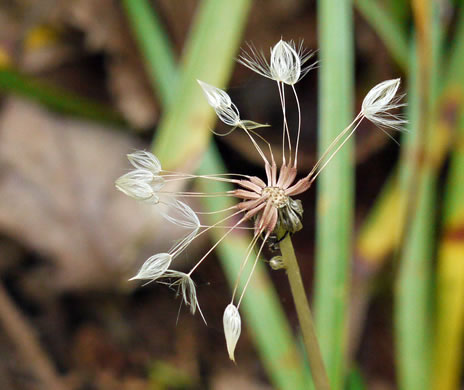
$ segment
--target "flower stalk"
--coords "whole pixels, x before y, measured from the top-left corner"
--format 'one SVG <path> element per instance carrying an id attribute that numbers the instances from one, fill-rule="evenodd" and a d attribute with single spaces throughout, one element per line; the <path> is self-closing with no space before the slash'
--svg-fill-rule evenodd
<path id="1" fill-rule="evenodd" d="M 284 265 L 290 285 L 291 291 L 302 333 L 305 348 L 309 362 L 313 381 L 316 390 L 330 390 L 330 385 L 319 345 L 311 312 L 309 303 L 306 294 L 298 263 L 295 254 L 291 238 L 287 233 L 280 243 L 280 248 Z"/>

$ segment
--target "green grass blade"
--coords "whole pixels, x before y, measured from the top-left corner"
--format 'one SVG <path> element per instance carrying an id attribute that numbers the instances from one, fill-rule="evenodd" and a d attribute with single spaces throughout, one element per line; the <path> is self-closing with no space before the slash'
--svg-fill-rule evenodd
<path id="1" fill-rule="evenodd" d="M 33 100 L 54 110 L 64 113 L 119 126 L 123 125 L 124 121 L 121 115 L 116 111 L 102 104 L 87 98 L 83 98 L 63 89 L 11 69 L 0 68 L 0 92 L 6 93 L 10 93 Z"/>
<path id="2" fill-rule="evenodd" d="M 409 21 L 410 13 L 410 5 L 408 0 L 393 0 L 388 2 L 390 10 L 393 16 L 398 22 L 401 26 L 405 27 Z"/>
<path id="3" fill-rule="evenodd" d="M 175 86 L 177 78 L 176 63 L 172 50 L 156 14 L 152 9 L 148 1 L 143 1 L 123 0 L 123 4 L 135 36 L 139 37 L 138 42 L 142 54 L 145 60 L 146 68 L 149 74 L 154 91 L 158 94 L 164 102 L 173 102 L 175 95 Z M 156 67 L 151 65 L 156 63 Z"/>
<path id="4" fill-rule="evenodd" d="M 435 225 L 430 221 L 434 216 L 434 203 L 436 199 L 434 189 L 436 183 L 435 178 L 425 174 L 418 188 L 420 193 L 415 217 L 409 231 L 408 241 L 402 253 L 400 270 L 397 284 L 396 299 L 396 352 L 398 367 L 399 389 L 428 389 L 430 385 L 431 353 L 431 312 L 430 308 L 431 288 L 431 265 L 434 245 L 433 238 Z"/>
<path id="5" fill-rule="evenodd" d="M 318 183 L 315 292 L 314 296 L 316 325 L 323 355 L 333 390 L 340 389 L 344 386 L 346 366 L 345 357 L 347 308 L 353 215 L 353 186 L 354 182 L 353 161 L 353 142 L 348 142 L 320 175 Z M 319 153 L 322 154 L 329 144 L 353 119 L 353 44 L 352 7 L 350 1 L 318 0 L 318 9 L 320 56 L 321 62 L 319 88 Z"/>
<path id="6" fill-rule="evenodd" d="M 403 229 L 403 220 L 397 218 L 388 211 L 392 209 L 399 209 L 400 198 L 404 195 L 394 174 L 388 181 L 360 231 L 357 243 L 357 253 L 360 258 L 376 268 L 380 267 L 387 255 L 391 253 L 398 243 L 398 239 Z M 464 65 L 464 56 L 460 53 L 464 53 L 464 32 L 459 32 L 451 51 L 449 65 L 442 83 L 442 90 L 438 90 L 438 114 L 432 119 L 435 121 L 432 127 L 436 129 L 431 144 L 434 148 L 430 152 L 432 157 L 431 162 L 434 166 L 435 171 L 439 171 L 445 159 L 451 134 L 455 131 L 457 124 L 458 111 L 463 104 L 463 100 L 460 89 L 461 76 Z M 464 31 L 464 10 L 459 17 L 460 31 Z"/>
<path id="7" fill-rule="evenodd" d="M 207 146 L 210 134 L 208 129 L 215 119 L 213 110 L 208 106 L 195 79 L 200 78 L 216 85 L 225 85 L 233 64 L 233 56 L 238 45 L 241 30 L 244 24 L 249 2 L 245 1 L 223 4 L 213 1 L 204 1 L 189 40 L 173 104 L 169 108 L 159 130 L 161 142 L 175 146 L 169 151 L 155 142 L 155 148 L 159 156 L 163 156 L 163 166 L 166 159 L 171 168 L 182 161 L 189 149 L 175 147 L 178 140 L 183 138 L 193 140 L 200 132 L 202 143 L 195 143 L 196 159 L 201 157 L 202 152 Z M 259 263 L 242 304 L 247 322 L 261 358 L 274 385 L 280 389 L 306 389 L 308 378 L 275 291 L 263 267 Z M 239 256 L 243 254 L 249 242 L 249 237 L 242 233 L 238 234 L 234 233 L 218 247 L 219 258 L 229 281 L 234 284 L 240 264 Z M 198 170 L 199 174 L 224 172 L 224 168 L 219 155 L 212 144 L 206 153 Z M 229 199 L 211 198 L 205 201 L 205 207 L 212 210 L 227 207 Z M 154 44 L 150 39 L 149 31 L 140 26 L 135 29 L 139 40 L 147 40 L 146 45 Z M 222 192 L 231 189 L 223 183 L 217 182 L 200 190 Z M 155 59 L 147 57 L 151 68 L 163 67 Z M 126 1 L 126 7 L 136 7 L 144 1 Z M 215 241 L 224 233 L 214 228 L 212 237 Z M 171 99 L 169 94 L 163 94 L 163 99 L 168 105 Z M 158 23 L 157 19 L 145 19 L 143 23 Z M 162 30 L 159 26 L 152 30 L 162 34 Z M 159 81 L 168 84 L 167 79 L 160 77 Z M 152 72 L 162 75 L 163 71 L 157 69 Z M 223 29 L 229 31 L 230 36 L 223 33 Z M 161 47 L 170 48 L 167 42 Z M 129 16 L 138 14 L 132 11 Z M 174 73 L 175 69 L 165 70 Z M 133 23 L 139 22 L 132 18 Z"/>
<path id="8" fill-rule="evenodd" d="M 464 152 L 457 147 L 452 154 L 446 189 L 446 196 L 444 204 L 444 223 L 441 241 L 438 253 L 437 288 L 437 300 L 434 353 L 433 360 L 433 384 L 432 389 L 449 390 L 458 389 L 461 376 L 464 358 L 463 354 L 464 334 L 464 243 L 462 231 L 464 231 L 464 183 Z M 461 144 L 464 140 L 464 116 L 461 112 L 461 124 L 457 144 Z"/>
<path id="9" fill-rule="evenodd" d="M 403 206 L 401 200 L 404 194 L 398 183 L 397 169 L 394 173 L 388 178 L 374 205 L 371 209 L 360 230 L 356 244 L 356 260 L 371 272 L 375 272 L 381 267 L 386 256 L 397 246 L 401 236 L 403 227 L 403 220 L 397 216 L 402 215 L 401 208 Z M 392 210 L 397 210 L 393 214 Z"/>
<path id="10" fill-rule="evenodd" d="M 395 171 L 388 180 L 363 224 L 360 230 L 356 245 L 356 259 L 360 264 L 358 268 L 364 271 L 357 276 L 357 285 L 363 284 L 367 287 L 375 275 L 382 267 L 388 256 L 398 245 L 403 234 L 404 218 L 397 217 L 404 214 L 404 203 L 400 200 L 406 196 L 407 187 L 400 186 L 396 168 Z M 437 90 L 436 109 L 438 113 L 432 118 L 433 122 L 432 126 L 435 130 L 432 135 L 433 139 L 430 143 L 428 163 L 432 165 L 431 169 L 437 174 L 440 170 L 447 155 L 451 135 L 455 132 L 460 110 L 464 103 L 463 98 L 463 93 L 461 89 L 464 64 L 464 56 L 460 53 L 464 52 L 464 16 L 461 11 L 461 15 L 459 19 L 460 31 L 450 54 L 450 66 L 444 72 L 443 82 L 439 82 L 441 90 Z M 368 297 L 355 297 L 354 299 L 368 300 Z M 355 329 L 355 334 L 359 333 L 361 329 Z M 360 288 L 362 292 L 368 288 Z M 397 210 L 393 214 L 392 210 Z"/>
<path id="11" fill-rule="evenodd" d="M 233 59 L 239 46 L 245 21 L 250 4 L 250 0 L 239 0 L 232 2 L 220 2 L 213 0 L 206 0 L 201 3 L 201 7 L 196 16 L 182 59 L 182 72 L 179 76 L 178 85 L 174 107 L 166 112 L 162 119 L 154 141 L 155 149 L 167 169 L 185 167 L 198 163 L 208 145 L 211 135 L 210 129 L 213 124 L 214 111 L 210 109 L 196 80 L 199 79 L 219 87 L 225 86 L 234 65 Z"/>
<path id="12" fill-rule="evenodd" d="M 455 147 L 451 156 L 450 168 L 447 180 L 445 197 L 442 235 L 438 253 L 437 288 L 437 301 L 433 364 L 432 389 L 453 390 L 458 388 L 461 375 L 464 357 L 462 351 L 464 335 L 464 241 L 462 233 L 464 229 L 464 176 L 464 151 L 458 146 L 464 143 L 464 74 L 462 70 L 464 66 L 464 8 L 460 11 L 458 27 L 453 47 L 454 53 L 451 59 L 449 71 L 450 77 L 450 90 L 459 111 L 456 116 L 460 118 Z"/>
<path id="13" fill-rule="evenodd" d="M 413 298 L 408 299 L 417 287 L 409 288 L 406 283 L 417 272 L 418 266 L 415 258 L 411 259 L 408 257 L 415 254 L 413 250 L 421 244 L 406 238 L 406 246 L 402 254 L 400 267 L 396 290 L 395 313 L 395 328 L 397 375 L 400 389 L 407 389 L 411 384 L 409 372 L 413 372 L 424 381 L 424 374 L 420 371 L 423 360 L 419 359 L 418 368 L 413 367 L 418 352 L 414 349 L 419 347 L 413 343 L 410 335 L 414 330 L 415 322 L 408 320 L 408 315 L 414 315 Z M 418 70 L 417 59 L 413 48 L 411 58 L 410 75 L 408 93 L 408 108 L 409 132 L 403 136 L 403 143 L 407 145 L 403 149 L 403 160 L 400 164 L 400 187 L 402 191 L 401 207 L 399 217 L 404 223 L 406 216 L 407 195 L 411 187 L 413 167 L 412 158 L 408 158 L 409 153 L 413 153 L 415 147 L 419 142 L 418 123 L 420 114 L 419 109 Z M 421 228 L 419 220 L 408 229 L 412 237 L 417 237 Z M 426 271 L 427 279 L 430 275 Z M 418 302 L 421 306 L 423 301 Z M 419 295 L 419 299 L 424 298 Z"/>
<path id="14" fill-rule="evenodd" d="M 377 33 L 389 50 L 391 55 L 400 67 L 406 72 L 408 68 L 408 42 L 405 30 L 402 24 L 393 18 L 387 11 L 380 6 L 377 0 L 354 0 L 356 6 L 359 11 Z"/>
<path id="15" fill-rule="evenodd" d="M 398 381 L 400 389 L 430 389 L 431 355 L 431 325 L 432 263 L 434 252 L 435 214 L 437 177 L 433 165 L 429 163 L 432 137 L 434 130 L 431 126 L 435 93 L 439 72 L 436 66 L 437 62 L 436 51 L 438 47 L 435 33 L 438 25 L 432 14 L 432 3 L 428 1 L 421 2 L 417 1 L 414 5 L 417 43 L 410 73 L 411 77 L 410 115 L 411 131 L 406 137 L 406 146 L 403 151 L 401 173 L 403 177 L 403 185 L 407 188 L 406 209 L 407 226 L 404 230 L 404 239 L 401 251 L 395 303 L 396 356 L 398 365 Z"/>
<path id="16" fill-rule="evenodd" d="M 355 368 L 352 368 L 348 376 L 346 389 L 349 390 L 366 390 L 366 387 L 361 373 L 357 367 L 353 367 Z"/>

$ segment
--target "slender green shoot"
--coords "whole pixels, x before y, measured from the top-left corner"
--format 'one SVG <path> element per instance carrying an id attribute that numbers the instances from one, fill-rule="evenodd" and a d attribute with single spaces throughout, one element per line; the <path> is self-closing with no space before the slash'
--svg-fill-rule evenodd
<path id="1" fill-rule="evenodd" d="M 416 45 L 414 49 L 411 71 L 410 114 L 411 132 L 406 135 L 406 146 L 403 151 L 402 162 L 403 184 L 407 189 L 404 237 L 401 250 L 395 304 L 396 350 L 399 388 L 404 389 L 430 389 L 431 353 L 431 270 L 434 248 L 433 244 L 436 195 L 436 176 L 433 165 L 429 163 L 432 137 L 432 109 L 439 72 L 436 66 L 435 51 L 437 47 L 432 30 L 436 24 L 432 22 L 432 1 L 413 1 L 416 31 Z"/>
<path id="2" fill-rule="evenodd" d="M 321 174 L 318 183 L 316 249 L 315 300 L 315 318 L 317 332 L 332 388 L 337 390 L 343 388 L 347 366 L 346 362 L 347 310 L 353 215 L 353 189 L 354 181 L 353 158 L 353 144 L 352 140 L 345 145 Z M 319 150 L 321 154 L 345 126 L 352 120 L 353 106 L 353 19 L 351 1 L 318 0 L 318 11 L 320 55 L 321 62 L 319 88 Z"/>
<path id="3" fill-rule="evenodd" d="M 330 384 L 324 364 L 310 308 L 298 263 L 290 236 L 290 234 L 286 234 L 284 239 L 280 243 L 280 247 L 282 256 L 289 282 L 300 325 L 304 343 L 310 367 L 312 379 L 316 390 L 330 390 Z"/>
<path id="4" fill-rule="evenodd" d="M 36 101 L 56 111 L 71 115 L 77 116 L 117 126 L 121 126 L 125 123 L 121 115 L 116 111 L 100 103 L 87 98 L 80 97 L 70 92 L 58 87 L 11 69 L 4 68 L 0 70 L 0 92 L 10 93 Z"/>
<path id="5" fill-rule="evenodd" d="M 464 358 L 462 351 L 464 339 L 464 261 L 464 239 L 461 233 L 464 225 L 464 177 L 462 173 L 464 169 L 464 154 L 459 145 L 463 145 L 464 139 L 464 74 L 462 70 L 464 66 L 464 8 L 462 8 L 459 17 L 459 22 L 454 41 L 448 74 L 450 94 L 457 112 L 453 117 L 458 118 L 459 124 L 451 157 L 450 167 L 447 180 L 443 211 L 443 223 L 438 253 L 437 287 L 434 346 L 432 389 L 450 390 L 457 389 L 461 378 Z"/>
<path id="6" fill-rule="evenodd" d="M 165 104 L 174 100 L 175 96 L 177 76 L 176 67 L 176 63 L 173 52 L 156 12 L 153 12 L 149 2 L 145 1 L 141 1 L 123 0 L 123 4 L 128 17 L 132 22 L 130 25 L 135 35 L 140 38 L 137 42 L 140 46 L 140 50 L 145 60 L 146 66 L 154 92 L 158 94 Z"/>

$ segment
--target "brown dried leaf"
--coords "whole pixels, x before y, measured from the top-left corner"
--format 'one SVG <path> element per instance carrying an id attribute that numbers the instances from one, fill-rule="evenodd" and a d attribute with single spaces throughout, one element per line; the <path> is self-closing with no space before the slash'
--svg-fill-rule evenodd
<path id="1" fill-rule="evenodd" d="M 88 288 L 103 287 L 119 283 L 126 287 L 135 285 L 126 282 L 129 275 L 133 275 L 141 261 L 179 236 L 180 232 L 159 227 L 160 220 L 155 208 L 137 203 L 115 189 L 114 180 L 130 168 L 124 155 L 138 148 L 130 137 L 107 128 L 81 121 L 52 116 L 46 111 L 32 104 L 19 100 L 8 100 L 0 118 L 0 229 L 10 236 L 51 258 L 56 266 L 56 275 L 48 281 L 58 288 Z"/>

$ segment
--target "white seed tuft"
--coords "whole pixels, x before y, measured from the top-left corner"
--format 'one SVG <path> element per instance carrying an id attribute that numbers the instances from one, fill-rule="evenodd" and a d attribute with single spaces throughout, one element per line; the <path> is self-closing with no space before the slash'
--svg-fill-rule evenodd
<path id="1" fill-rule="evenodd" d="M 232 103 L 230 96 L 224 91 L 218 88 L 204 82 L 200 80 L 196 80 L 202 88 L 205 95 L 209 104 L 215 109 L 222 106 L 227 107 L 231 107 Z"/>
<path id="2" fill-rule="evenodd" d="M 162 202 L 163 205 L 170 208 L 166 211 L 160 207 L 159 212 L 164 218 L 175 225 L 185 229 L 191 229 L 191 231 L 175 244 L 169 251 L 173 257 L 178 256 L 195 238 L 201 226 L 199 218 L 193 210 L 185 203 L 176 199 L 167 199 Z"/>
<path id="3" fill-rule="evenodd" d="M 169 286 L 174 287 L 178 287 L 178 294 L 181 295 L 184 302 L 189 307 L 192 314 L 195 314 L 196 310 L 199 306 L 196 291 L 195 283 L 191 278 L 189 274 L 184 273 L 180 271 L 171 270 L 167 270 L 162 277 L 165 278 L 176 279 L 175 281 L 168 283 Z"/>
<path id="4" fill-rule="evenodd" d="M 117 189 L 129 196 L 139 201 L 155 204 L 159 202 L 159 199 L 156 193 L 158 191 L 164 186 L 164 179 L 160 176 L 154 176 L 150 171 L 143 169 L 137 169 L 127 173 L 116 180 L 115 184 Z"/>
<path id="5" fill-rule="evenodd" d="M 228 125 L 235 127 L 240 124 L 240 114 L 238 109 L 234 103 L 231 100 L 230 96 L 224 91 L 220 89 L 199 80 L 197 80 L 204 92 L 208 102 L 214 109 L 217 115 L 222 122 Z"/>
<path id="6" fill-rule="evenodd" d="M 248 51 L 243 49 L 238 59 L 238 62 L 253 71 L 259 74 L 264 77 L 272 79 L 272 76 L 270 72 L 270 67 L 268 62 L 262 50 L 257 50 L 253 44 L 247 43 Z"/>
<path id="7" fill-rule="evenodd" d="M 240 119 L 240 115 L 237 107 L 232 102 L 231 106 L 227 107 L 222 106 L 215 109 L 215 111 L 220 120 L 227 125 L 235 127 L 240 125 L 241 120 Z"/>
<path id="8" fill-rule="evenodd" d="M 196 288 L 194 282 L 188 274 L 184 274 L 181 280 L 180 285 L 182 297 L 186 305 L 190 306 L 190 310 L 193 315 L 198 307 L 199 307 L 196 292 Z"/>
<path id="9" fill-rule="evenodd" d="M 226 308 L 224 312 L 223 319 L 223 323 L 226 342 L 229 355 L 230 359 L 235 362 L 234 353 L 236 345 L 240 336 L 241 330 L 241 320 L 239 312 L 237 308 L 233 304 L 229 304 Z"/>
<path id="10" fill-rule="evenodd" d="M 259 74 L 263 76 L 278 82 L 282 82 L 289 85 L 294 85 L 312 69 L 316 66 L 316 63 L 303 67 L 304 64 L 312 57 L 314 53 L 303 49 L 302 42 L 296 47 L 295 42 L 291 41 L 287 42 L 281 39 L 271 50 L 270 65 L 262 51 L 258 51 L 253 45 L 248 45 L 249 52 L 243 50 L 239 58 L 238 62 Z"/>
<path id="11" fill-rule="evenodd" d="M 224 91 L 220 89 L 199 80 L 197 80 L 204 92 L 208 102 L 214 109 L 219 119 L 224 123 L 235 128 L 240 127 L 249 130 L 251 130 L 262 127 L 267 127 L 270 125 L 262 124 L 247 120 L 241 120 L 239 111 L 236 105 L 231 100 L 230 96 Z"/>
<path id="12" fill-rule="evenodd" d="M 136 275 L 129 280 L 141 279 L 145 280 L 148 279 L 153 281 L 159 279 L 168 269 L 170 265 L 172 260 L 172 256 L 168 253 L 159 253 L 154 255 L 147 259 L 140 269 Z"/>
<path id="13" fill-rule="evenodd" d="M 271 50 L 270 70 L 274 80 L 283 82 L 292 85 L 298 81 L 301 71 L 301 61 L 295 49 L 286 42 L 281 39 Z"/>
<path id="14" fill-rule="evenodd" d="M 177 257 L 181 252 L 189 246 L 192 241 L 196 238 L 199 228 L 198 226 L 197 228 L 193 228 L 195 229 L 186 235 L 180 240 L 176 242 L 170 250 L 169 252 L 174 256 L 172 257 Z"/>
<path id="15" fill-rule="evenodd" d="M 159 174 L 161 170 L 161 164 L 159 160 L 152 153 L 145 151 L 138 151 L 127 155 L 129 162 L 137 169 L 145 169 L 151 171 L 155 175 Z"/>
<path id="16" fill-rule="evenodd" d="M 176 199 L 171 199 L 164 202 L 169 208 L 168 212 L 164 212 L 161 208 L 160 211 L 163 217 L 172 223 L 180 227 L 191 229 L 198 229 L 200 226 L 200 222 L 197 215 L 190 206 L 183 202 Z"/>
<path id="17" fill-rule="evenodd" d="M 397 114 L 389 112 L 406 105 L 400 102 L 404 95 L 396 95 L 400 84 L 400 78 L 382 82 L 373 87 L 364 98 L 361 111 L 365 118 L 366 118 L 381 128 L 391 128 L 397 130 L 402 130 L 407 121 Z"/>
<path id="18" fill-rule="evenodd" d="M 137 200 L 152 204 L 156 204 L 160 201 L 157 193 L 164 185 L 164 178 L 159 175 L 161 169 L 161 165 L 159 161 L 154 155 L 149 152 L 143 151 L 138 151 L 127 155 L 129 161 L 136 169 L 127 173 L 116 180 L 115 185 L 120 191 Z"/>

